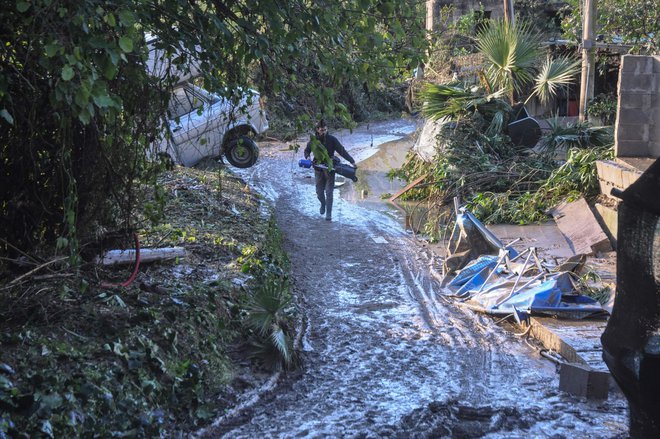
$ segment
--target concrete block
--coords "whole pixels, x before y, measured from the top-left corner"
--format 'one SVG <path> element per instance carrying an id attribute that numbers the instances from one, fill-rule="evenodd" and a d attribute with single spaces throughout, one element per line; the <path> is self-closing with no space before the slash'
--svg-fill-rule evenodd
<path id="1" fill-rule="evenodd" d="M 605 180 L 599 179 L 599 185 L 601 194 L 607 195 L 609 199 L 617 200 L 617 198 L 612 195 L 612 188 L 621 189 L 610 182 Z"/>
<path id="2" fill-rule="evenodd" d="M 615 149 L 615 156 L 634 157 L 644 157 L 648 156 L 649 152 L 648 143 L 636 141 L 630 141 L 622 140 L 622 136 L 617 136 L 616 140 Z"/>
<path id="3" fill-rule="evenodd" d="M 634 55 L 623 55 L 621 63 L 621 72 L 629 72 L 634 74 L 651 73 L 654 71 L 654 59 L 648 56 Z"/>
<path id="4" fill-rule="evenodd" d="M 645 111 L 641 109 L 633 108 L 622 108 L 619 112 L 619 124 L 630 125 L 639 125 L 648 124 L 652 122 L 650 118 L 649 111 Z"/>
<path id="5" fill-rule="evenodd" d="M 594 370 L 586 365 L 574 363 L 563 363 L 560 368 L 560 378 L 559 389 L 576 396 L 594 399 L 607 399 L 610 382 L 610 374 L 607 372 Z"/>
<path id="6" fill-rule="evenodd" d="M 626 124 L 620 123 L 618 127 L 619 132 L 623 139 L 629 141 L 649 142 L 649 133 L 650 129 L 648 124 L 639 125 L 637 124 Z"/>
<path id="7" fill-rule="evenodd" d="M 612 208 L 599 203 L 595 204 L 596 211 L 595 215 L 598 220 L 603 226 L 604 230 L 610 239 L 612 245 L 616 250 L 616 242 L 618 226 L 618 212 Z"/>
<path id="8" fill-rule="evenodd" d="M 622 176 L 623 188 L 627 188 L 632 184 L 640 177 L 641 173 L 638 172 L 633 170 L 628 170 L 624 169 L 623 171 L 622 169 Z"/>
<path id="9" fill-rule="evenodd" d="M 648 110 L 652 108 L 654 94 L 647 92 L 645 93 L 625 93 L 620 101 L 620 106 L 619 108 L 628 110 L 629 109 L 633 109 Z"/>
<path id="10" fill-rule="evenodd" d="M 619 83 L 619 93 L 624 96 L 628 93 L 634 92 L 643 93 L 649 93 L 655 91 L 655 75 L 651 73 L 641 73 L 639 74 L 625 74 L 621 76 Z"/>
<path id="11" fill-rule="evenodd" d="M 601 193 L 618 202 L 619 199 L 611 195 L 612 188 L 623 190 L 627 188 L 631 181 L 633 181 L 637 179 L 641 173 L 628 165 L 624 163 L 620 163 L 617 161 L 606 160 L 597 162 L 597 169 L 599 182 Z"/>
<path id="12" fill-rule="evenodd" d="M 611 250 L 611 243 L 599 224 L 589 206 L 583 198 L 574 202 L 568 203 L 562 203 L 549 211 L 550 212 L 560 230 L 567 239 L 575 254 L 592 254 Z"/>
<path id="13" fill-rule="evenodd" d="M 648 156 L 651 157 L 656 158 L 660 157 L 660 142 L 659 143 L 656 139 L 656 142 L 650 145 L 648 149 Z"/>
<path id="14" fill-rule="evenodd" d="M 623 169 L 622 166 L 612 161 L 597 161 L 597 170 L 599 179 L 606 181 L 610 183 L 614 186 L 620 188 L 622 187 L 623 181 L 622 173 Z"/>

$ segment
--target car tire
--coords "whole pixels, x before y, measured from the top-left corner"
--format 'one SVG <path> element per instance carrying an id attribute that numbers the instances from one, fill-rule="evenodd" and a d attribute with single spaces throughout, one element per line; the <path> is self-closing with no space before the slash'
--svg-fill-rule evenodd
<path id="1" fill-rule="evenodd" d="M 259 153 L 257 145 L 250 137 L 244 136 L 240 136 L 229 141 L 225 149 L 225 156 L 231 165 L 238 168 L 248 168 L 252 166 L 256 163 Z"/>

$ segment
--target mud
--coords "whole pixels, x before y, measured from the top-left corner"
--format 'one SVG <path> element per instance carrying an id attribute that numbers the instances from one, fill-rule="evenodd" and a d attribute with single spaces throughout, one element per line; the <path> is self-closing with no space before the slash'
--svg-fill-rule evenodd
<path id="1" fill-rule="evenodd" d="M 539 356 L 536 350 L 510 331 L 505 330 L 488 317 L 475 314 L 443 298 L 438 283 L 428 272 L 436 262 L 431 252 L 403 229 L 401 213 L 378 199 L 377 192 L 389 189 L 383 180 L 372 196 L 362 200 L 350 182 L 338 189 L 331 223 L 324 221 L 318 210 L 311 172 L 296 166 L 303 153 L 285 152 L 285 144 L 263 144 L 260 163 L 240 174 L 274 204 L 277 222 L 284 234 L 285 246 L 291 258 L 294 287 L 305 315 L 302 348 L 303 367 L 298 372 L 276 375 L 242 408 L 218 417 L 214 425 L 199 436 L 239 438 L 268 437 L 615 437 L 627 434 L 627 412 L 625 400 L 616 394 L 606 401 L 587 401 L 559 393 L 556 365 Z M 385 163 L 393 157 L 392 147 L 401 156 L 413 143 L 408 136 L 416 127 L 409 121 L 375 124 L 337 137 L 359 161 L 358 177 L 366 180 L 386 171 L 377 162 Z M 378 157 L 379 139 L 396 142 L 385 145 L 388 155 Z"/>

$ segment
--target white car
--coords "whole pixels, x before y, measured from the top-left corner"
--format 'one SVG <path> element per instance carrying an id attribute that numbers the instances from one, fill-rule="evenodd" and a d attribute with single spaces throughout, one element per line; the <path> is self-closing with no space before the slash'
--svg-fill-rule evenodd
<path id="1" fill-rule="evenodd" d="M 255 164 L 259 151 L 253 137 L 268 130 L 268 122 L 265 112 L 263 99 L 258 92 L 251 90 L 245 92 L 239 91 L 236 99 L 228 99 L 210 92 L 190 83 L 184 83 L 174 89 L 168 109 L 169 131 L 167 135 L 155 142 L 156 149 L 171 156 L 176 163 L 186 166 L 192 166 L 205 158 L 220 158 L 224 155 L 232 166 L 240 168 L 247 168 Z"/>

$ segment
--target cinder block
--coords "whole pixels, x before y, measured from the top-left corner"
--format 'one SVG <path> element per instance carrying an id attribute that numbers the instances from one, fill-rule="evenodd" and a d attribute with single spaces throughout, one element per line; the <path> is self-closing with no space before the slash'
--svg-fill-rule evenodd
<path id="1" fill-rule="evenodd" d="M 618 134 L 619 132 L 622 138 L 628 141 L 634 141 L 649 142 L 649 124 L 638 125 L 640 124 L 625 124 L 621 123 L 618 127 Z"/>
<path id="2" fill-rule="evenodd" d="M 654 95 L 648 92 L 642 93 L 626 93 L 622 95 L 619 108 L 624 109 L 634 109 L 647 110 L 652 108 L 653 97 Z M 660 75 L 658 78 L 660 79 Z"/>
<path id="3" fill-rule="evenodd" d="M 648 156 L 649 151 L 648 144 L 644 142 L 622 140 L 621 136 L 617 136 L 617 139 L 615 147 L 615 155 L 618 157 L 644 157 Z"/>
<path id="4" fill-rule="evenodd" d="M 637 171 L 638 170 L 627 169 L 623 169 L 622 171 L 623 185 L 624 188 L 628 188 L 631 185 L 641 176 L 641 172 Z"/>
<path id="5" fill-rule="evenodd" d="M 623 166 L 613 161 L 607 160 L 603 161 L 597 161 L 597 169 L 599 180 L 606 182 L 612 186 L 619 188 L 623 188 Z"/>
<path id="6" fill-rule="evenodd" d="M 651 73 L 647 74 L 646 73 L 634 74 L 628 73 L 621 76 L 619 84 L 620 89 L 620 93 L 624 95 L 631 92 L 647 93 L 653 91 L 655 86 L 655 75 Z"/>
<path id="7" fill-rule="evenodd" d="M 594 399 L 605 399 L 608 397 L 610 374 L 607 372 L 595 370 L 586 365 L 575 363 L 563 363 L 560 368 L 560 378 L 559 389 L 576 396 Z"/>
<path id="8" fill-rule="evenodd" d="M 618 226 L 618 212 L 612 208 L 596 202 L 595 206 L 596 212 L 596 216 L 599 221 L 603 226 L 603 228 L 610 239 L 612 245 L 616 250 L 616 242 Z"/>
<path id="9" fill-rule="evenodd" d="M 650 123 L 650 115 L 648 111 L 644 111 L 640 109 L 636 108 L 622 108 L 619 112 L 619 124 L 639 125 L 646 124 Z"/>
<path id="10" fill-rule="evenodd" d="M 660 142 L 656 141 L 655 143 L 649 146 L 648 151 L 648 156 L 651 157 L 656 158 L 660 157 Z"/>
<path id="11" fill-rule="evenodd" d="M 629 72 L 639 74 L 644 72 L 645 65 L 649 57 L 636 55 L 623 55 L 621 62 L 621 72 Z M 653 65 L 650 66 L 653 67 Z"/>

